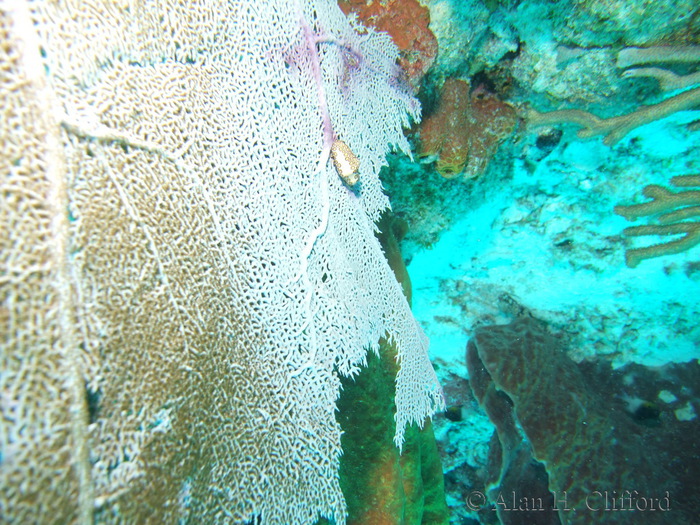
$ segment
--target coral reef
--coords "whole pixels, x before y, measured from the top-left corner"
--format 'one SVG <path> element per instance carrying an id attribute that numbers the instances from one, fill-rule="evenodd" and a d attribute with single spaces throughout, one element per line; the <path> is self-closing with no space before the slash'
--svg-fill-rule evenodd
<path id="1" fill-rule="evenodd" d="M 430 14 L 427 8 L 423 6 L 416 0 L 389 0 L 383 1 L 361 0 L 339 0 L 338 4 L 345 14 L 355 13 L 362 22 L 377 29 L 388 33 L 400 51 L 399 64 L 405 72 L 409 81 L 414 88 L 418 87 L 422 78 L 434 62 L 438 49 L 437 41 L 429 27 L 430 21 Z"/>
<path id="2" fill-rule="evenodd" d="M 492 78 L 497 68 L 515 80 L 503 99 L 518 107 L 527 103 L 543 111 L 565 108 L 585 110 L 583 125 L 596 129 L 598 140 L 578 141 L 569 128 L 541 130 L 540 137 L 526 136 L 516 147 L 531 139 L 532 155 L 526 165 L 516 148 L 509 157 L 502 149 L 486 176 L 459 186 L 463 202 L 439 181 L 427 157 L 419 167 L 397 159 L 395 172 L 387 176 L 393 205 L 412 225 L 409 242 L 418 234 L 430 250 L 416 250 L 409 267 L 415 286 L 414 311 L 428 333 L 441 379 L 464 369 L 462 343 L 479 324 L 502 322 L 505 315 L 497 300 L 505 293 L 568 334 L 571 358 L 622 367 L 629 362 L 645 363 L 647 375 L 659 374 L 673 363 L 697 358 L 698 312 L 699 265 L 691 260 L 694 252 L 650 261 L 632 271 L 623 264 L 625 247 L 633 245 L 621 235 L 625 220 L 611 213 L 615 204 L 636 202 L 630 198 L 647 184 L 662 184 L 678 173 L 698 173 L 698 156 L 697 113 L 675 109 L 694 109 L 694 92 L 674 100 L 660 91 L 691 86 L 697 72 L 696 62 L 643 61 L 627 62 L 639 51 L 625 46 L 645 46 L 659 57 L 667 46 L 687 46 L 698 40 L 698 6 L 692 1 L 588 2 L 427 0 L 441 51 L 425 85 L 439 86 L 443 78 L 462 78 L 477 86 L 477 75 Z M 478 461 L 458 463 L 456 457 L 466 458 L 454 434 L 477 450 L 485 445 L 481 434 L 463 421 L 448 421 L 449 431 L 440 436 L 452 505 L 460 510 L 465 523 L 466 494 L 481 489 Z M 620 428 L 648 439 L 673 427 L 666 444 L 635 442 L 661 465 L 680 465 L 674 457 L 685 432 L 698 426 L 685 425 L 661 407 L 661 429 L 640 429 L 621 422 Z M 543 465 L 516 475 L 533 457 L 520 447 L 502 480 L 504 492 L 519 487 L 549 479 Z M 585 387 L 597 394 L 611 424 L 629 416 L 618 409 L 613 396 L 622 391 L 622 383 L 599 389 L 597 383 Z M 469 404 L 460 412 L 451 404 L 450 416 L 477 420 Z M 697 403 L 675 407 L 684 419 L 698 411 Z M 478 516 L 485 523 L 494 523 L 494 511 Z M 678 383 L 673 395 L 695 383 Z M 537 523 L 536 516 L 526 516 L 520 523 Z M 655 391 L 645 397 L 658 408 Z M 516 448 L 528 441 L 522 432 Z M 587 522 L 606 520 L 600 513 Z M 534 381 L 541 371 L 529 368 Z M 424 107 L 431 111 L 429 92 Z M 633 129 L 624 142 L 619 137 Z M 651 422 L 658 411 L 651 408 Z"/>
<path id="3" fill-rule="evenodd" d="M 616 78 L 612 46 L 686 45 L 699 43 L 700 27 L 700 11 L 692 0 L 650 2 L 643 0 L 601 2 L 555 2 L 536 0 L 527 2 L 505 1 L 488 3 L 475 0 L 425 0 L 431 12 L 431 28 L 438 38 L 440 53 L 436 62 L 436 74 L 442 78 L 453 76 L 469 77 L 513 59 L 512 72 L 528 97 L 541 93 L 559 100 L 607 103 L 611 95 L 617 95 L 632 103 L 635 96 L 626 95 Z M 578 50 L 578 56 L 566 64 L 558 60 L 557 50 L 563 47 Z M 548 101 L 543 97 L 539 102 L 543 104 Z"/>
<path id="4" fill-rule="evenodd" d="M 443 211 L 442 195 L 451 195 L 436 184 L 426 196 L 437 201 L 431 214 L 418 189 L 414 189 L 418 206 L 408 210 L 402 202 L 401 211 L 410 223 L 415 215 L 427 224 L 433 216 L 437 225 L 448 224 L 448 230 L 428 248 L 413 253 L 409 268 L 415 287 L 413 310 L 429 335 L 435 363 L 457 371 L 462 365 L 460 348 L 475 325 L 505 322 L 498 300 L 501 294 L 509 294 L 541 318 L 571 334 L 575 360 L 602 358 L 620 366 L 630 361 L 652 366 L 685 361 L 697 355 L 700 326 L 692 321 L 700 316 L 700 304 L 688 299 L 700 293 L 700 280 L 696 264 L 698 248 L 682 254 L 651 260 L 633 270 L 625 266 L 625 249 L 632 246 L 621 233 L 625 227 L 634 225 L 612 212 L 615 205 L 635 203 L 632 199 L 647 183 L 665 186 L 672 175 L 700 171 L 700 134 L 686 132 L 679 124 L 692 116 L 679 114 L 640 129 L 635 139 L 612 149 L 597 141 L 562 140 L 552 153 L 531 170 L 520 160 L 498 155 L 487 176 L 459 187 L 470 202 L 460 207 L 460 201 L 447 200 L 448 211 Z M 440 176 L 403 171 L 420 185 L 432 185 Z M 460 217 L 450 225 L 446 220 L 450 208 L 459 210 Z"/>
<path id="5" fill-rule="evenodd" d="M 530 109 L 526 118 L 529 126 L 548 126 L 566 123 L 574 124 L 582 127 L 577 134 L 582 139 L 604 135 L 603 143 L 612 147 L 633 130 L 682 111 L 696 109 L 700 104 L 700 85 L 688 89 L 655 104 L 643 106 L 627 114 L 606 118 L 600 118 L 588 111 L 578 109 L 560 110 L 542 113 Z M 624 232 L 628 236 L 684 234 L 682 238 L 671 242 L 627 250 L 625 257 L 628 267 L 636 267 L 642 260 L 662 255 L 680 253 L 700 243 L 700 235 L 697 222 L 680 222 L 697 214 L 691 207 L 662 215 L 659 219 L 660 224 L 626 228 Z M 669 67 L 674 64 L 693 65 L 700 61 L 700 46 L 655 46 L 647 48 L 625 48 L 618 53 L 616 65 L 621 68 L 653 63 L 662 63 Z M 616 206 L 615 212 L 631 220 L 646 215 L 668 210 L 683 204 L 693 204 L 697 202 L 696 192 L 685 192 L 675 195 L 658 185 L 650 185 L 644 188 L 644 195 L 654 199 L 653 203 L 631 206 Z M 658 80 L 662 91 L 693 86 L 700 81 L 700 73 L 678 74 L 672 70 L 655 67 L 648 68 L 632 67 L 621 75 L 626 78 L 654 78 Z M 697 177 L 673 177 L 672 184 L 678 186 L 698 186 Z M 692 124 L 688 129 L 692 131 Z"/>
<path id="6" fill-rule="evenodd" d="M 542 111 L 575 108 L 578 112 L 558 114 L 563 119 L 581 118 L 582 135 L 597 133 L 609 143 L 636 126 L 694 104 L 694 93 L 658 103 L 660 93 L 654 82 L 639 77 L 646 63 L 629 62 L 639 48 L 612 46 L 583 46 L 599 33 L 617 42 L 622 34 L 625 46 L 644 45 L 659 55 L 666 48 L 681 49 L 683 57 L 693 57 L 693 39 L 685 30 L 696 26 L 700 19 L 689 7 L 693 2 L 647 6 L 638 0 L 629 5 L 635 19 L 645 10 L 657 17 L 655 29 L 645 18 L 645 36 L 639 34 L 625 17 L 615 13 L 606 20 L 602 13 L 608 8 L 582 3 L 570 6 L 537 0 L 533 2 L 494 2 L 430 0 L 423 2 L 431 9 L 431 28 L 440 43 L 440 53 L 423 84 L 424 122 L 419 128 L 422 138 L 432 132 L 424 133 L 427 120 L 438 113 L 432 104 L 439 105 L 439 88 L 445 79 L 461 78 L 477 87 L 483 78 L 499 99 L 519 108 L 530 106 Z M 451 177 L 468 165 L 463 156 L 467 140 L 457 132 L 436 132 L 434 142 L 421 166 L 412 165 L 406 160 L 389 161 L 401 171 L 382 177 L 388 182 L 393 205 L 412 225 L 403 252 L 411 257 L 416 245 L 431 246 L 448 227 L 469 211 L 470 201 L 464 193 L 474 191 L 474 186 L 451 187 L 436 179 L 434 167 Z M 510 154 L 513 158 L 522 156 L 523 141 L 503 142 L 489 169 L 490 175 L 507 181 L 513 167 L 502 160 Z M 681 63 L 656 62 L 668 73 L 689 81 L 694 62 Z M 430 164 L 443 140 L 448 143 L 439 164 Z M 538 133 L 554 135 L 560 130 L 547 126 L 539 128 Z M 578 41 L 571 29 L 572 24 L 585 32 Z M 561 144 L 569 143 L 571 133 L 567 125 Z M 424 148 L 416 137 L 416 152 L 422 156 Z M 533 170 L 543 155 L 537 148 L 538 162 L 529 161 Z M 449 123 L 446 114 L 442 123 Z"/>
<path id="7" fill-rule="evenodd" d="M 639 523 L 642 514 L 645 523 L 694 523 L 692 502 L 679 497 L 679 486 L 674 475 L 652 452 L 659 442 L 645 439 L 648 427 L 638 425 L 629 417 L 621 417 L 610 409 L 604 398 L 604 392 L 590 387 L 580 369 L 565 355 L 560 341 L 548 333 L 543 323 L 525 316 L 508 325 L 479 327 L 467 346 L 467 361 L 472 388 L 477 399 L 496 426 L 497 441 L 493 445 L 495 471 L 488 492 L 491 502 L 508 523 L 509 500 L 500 500 L 512 486 L 523 498 L 542 497 L 542 489 L 527 481 L 533 474 L 521 471 L 526 462 L 522 457 L 530 446 L 532 457 L 544 465 L 554 507 L 562 524 L 587 524 L 614 499 L 617 505 L 635 506 L 634 499 L 622 501 L 625 490 L 637 491 L 630 496 L 647 508 L 638 507 L 637 512 L 606 512 L 606 523 Z M 648 513 L 650 502 L 660 510 Z"/>
<path id="8" fill-rule="evenodd" d="M 475 184 L 479 184 L 484 178 L 465 180 L 461 178 L 446 179 L 436 171 L 434 162 L 416 162 L 405 154 L 388 155 L 388 165 L 381 173 L 381 180 L 391 200 L 392 210 L 409 224 L 408 231 L 401 244 L 402 253 L 409 262 L 417 250 L 430 246 L 459 218 L 460 212 L 468 206 L 470 194 Z M 498 155 L 488 166 L 489 172 L 498 177 L 507 176 L 510 171 L 504 164 L 505 156 Z"/>
<path id="9" fill-rule="evenodd" d="M 440 78 L 461 77 L 470 77 L 480 71 L 493 67 L 507 55 L 517 52 L 519 41 L 517 28 L 503 15 L 509 6 L 493 7 L 480 0 L 462 0 L 458 2 L 450 0 L 422 0 L 430 8 L 431 18 L 431 28 L 437 37 L 440 51 L 435 64 L 435 72 Z"/>
<path id="10" fill-rule="evenodd" d="M 420 157 L 437 156 L 436 170 L 445 178 L 452 178 L 462 174 L 466 179 L 478 177 L 486 168 L 499 146 L 514 130 L 517 121 L 515 108 L 500 100 L 481 85 L 472 91 L 468 82 L 459 79 L 449 78 L 444 84 L 436 110 L 420 124 Z"/>
<path id="11" fill-rule="evenodd" d="M 493 426 L 476 402 L 467 379 L 451 372 L 442 378 L 442 382 L 448 407 L 447 412 L 434 416 L 433 425 L 445 475 L 445 489 L 451 524 L 472 523 L 468 519 L 473 511 L 463 504 L 474 490 L 485 493 L 484 477 L 484 467 L 487 461 L 489 440 L 493 433 Z"/>
<path id="12" fill-rule="evenodd" d="M 626 91 L 620 80 L 619 72 L 615 65 L 615 53 L 609 48 L 594 48 L 590 49 L 564 45 L 545 39 L 544 41 L 524 42 L 521 51 L 512 63 L 511 72 L 524 97 L 529 102 L 540 107 L 547 107 L 553 104 L 556 108 L 560 102 L 578 105 L 592 105 L 603 108 L 612 97 L 623 102 L 622 109 L 626 108 L 628 104 L 638 104 L 637 100 L 626 100 Z"/>
<path id="13" fill-rule="evenodd" d="M 699 28 L 697 17 L 692 15 L 698 11 L 697 4 L 693 0 L 661 1 L 650 2 L 643 0 L 611 0 L 604 2 L 593 0 L 576 0 L 566 4 L 567 9 L 561 9 L 563 20 L 558 20 L 557 35 L 563 43 L 573 43 L 582 47 L 591 47 L 621 43 L 628 45 L 644 46 L 661 41 L 675 41 L 690 37 L 698 41 L 697 29 Z M 563 5 L 559 2 L 554 2 L 559 9 Z"/>
<path id="14" fill-rule="evenodd" d="M 641 248 L 631 248 L 625 252 L 626 265 L 634 269 L 642 261 L 650 258 L 679 253 L 686 251 L 700 243 L 700 207 L 700 189 L 691 189 L 686 191 L 674 192 L 659 185 L 648 185 L 643 190 L 643 195 L 653 200 L 648 202 L 630 205 L 619 205 L 614 208 L 614 212 L 632 221 L 638 218 L 658 215 L 658 224 L 651 224 L 628 227 L 622 232 L 628 236 L 643 236 L 652 235 L 665 236 L 682 234 L 682 238 Z M 670 183 L 677 188 L 700 188 L 700 174 L 672 177 Z M 693 221 L 686 221 L 693 218 L 697 219 Z"/>

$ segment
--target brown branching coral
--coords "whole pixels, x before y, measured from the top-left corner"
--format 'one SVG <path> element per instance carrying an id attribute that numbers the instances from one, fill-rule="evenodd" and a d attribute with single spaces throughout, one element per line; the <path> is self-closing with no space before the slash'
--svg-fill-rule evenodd
<path id="1" fill-rule="evenodd" d="M 542 113 L 532 110 L 527 115 L 528 124 L 533 126 L 554 125 L 569 123 L 578 125 L 583 128 L 577 132 L 578 137 L 584 139 L 603 135 L 605 144 L 611 146 L 617 143 L 632 130 L 680 111 L 692 109 L 700 105 L 700 87 L 695 87 L 655 104 L 642 107 L 628 114 L 604 119 L 584 110 L 574 109 L 560 110 Z M 692 64 L 700 62 L 700 46 L 659 46 L 646 48 L 625 48 L 618 53 L 616 64 L 618 68 L 624 69 L 639 65 L 655 63 L 672 64 Z M 623 78 L 644 77 L 656 78 L 659 82 L 660 88 L 665 91 L 690 87 L 700 82 L 700 71 L 682 75 L 665 68 L 653 67 L 634 67 L 621 73 Z"/>
<path id="2" fill-rule="evenodd" d="M 626 78 L 637 77 L 648 77 L 657 79 L 662 90 L 667 91 L 685 88 L 700 83 L 700 71 L 681 75 L 665 68 L 653 67 L 632 67 L 647 64 L 659 63 L 670 64 L 685 64 L 700 63 L 700 46 L 655 46 L 647 48 L 625 48 L 618 53 L 616 66 L 627 70 L 621 75 Z"/>
<path id="3" fill-rule="evenodd" d="M 664 255 L 676 254 L 686 251 L 700 243 L 700 189 L 675 192 L 658 185 L 649 185 L 644 188 L 643 195 L 654 200 L 648 202 L 626 206 L 619 205 L 614 208 L 614 212 L 629 220 L 661 214 L 658 218 L 658 224 L 651 224 L 629 227 L 624 230 L 624 234 L 630 236 L 638 236 L 657 235 L 662 236 L 683 235 L 678 239 L 645 247 L 629 249 L 626 253 L 626 264 L 633 269 L 643 260 Z M 685 188 L 700 187 L 700 175 L 673 176 L 670 183 L 677 188 Z"/>
<path id="4" fill-rule="evenodd" d="M 470 92 L 470 84 L 460 79 L 448 79 L 444 85 L 440 100 L 436 111 L 425 120 L 420 127 L 421 141 L 420 156 L 425 157 L 437 155 L 437 170 L 444 178 L 453 178 L 461 174 L 467 179 L 479 176 L 485 169 L 497 150 L 500 143 L 510 135 L 515 127 L 517 117 L 514 108 L 480 87 Z"/>
<path id="5" fill-rule="evenodd" d="M 637 47 L 630 47 L 620 50 L 617 57 L 617 67 L 624 69 L 642 64 L 658 63 L 677 64 L 700 63 L 700 46 L 654 46 L 645 48 Z"/>
<path id="6" fill-rule="evenodd" d="M 574 109 L 568 110 L 561 110 L 542 113 L 532 110 L 528 114 L 527 119 L 529 124 L 533 126 L 555 125 L 567 123 L 575 124 L 583 127 L 577 134 L 579 138 L 590 138 L 601 135 L 605 137 L 602 141 L 607 145 L 612 146 L 618 142 L 632 130 L 680 111 L 691 109 L 700 105 L 700 87 L 687 91 L 656 104 L 643 107 L 629 114 L 603 119 L 587 111 Z"/>
<path id="7" fill-rule="evenodd" d="M 694 190 L 675 193 L 667 188 L 650 184 L 642 190 L 645 197 L 653 198 L 650 202 L 628 206 L 616 206 L 614 212 L 631 220 L 646 216 L 660 214 L 657 224 L 650 224 L 625 228 L 624 233 L 629 236 L 662 235 L 683 235 L 678 239 L 641 248 L 628 249 L 626 253 L 626 264 L 633 269 L 644 259 L 683 252 L 700 243 L 700 221 L 688 221 L 687 219 L 700 216 L 700 191 Z M 532 110 L 528 113 L 527 120 L 530 125 L 537 126 L 569 123 L 583 127 L 576 133 L 580 139 L 604 135 L 603 144 L 613 146 L 634 129 L 681 111 L 689 110 L 700 106 L 700 85 L 652 105 L 644 106 L 628 114 L 609 118 L 600 118 L 588 111 L 576 109 L 561 110 L 542 113 Z M 626 48 L 618 54 L 617 66 L 621 68 L 652 63 L 675 64 L 692 64 L 700 61 L 700 46 L 675 47 L 662 46 L 647 48 Z M 631 68 L 622 74 L 626 77 L 650 77 L 658 79 L 662 90 L 684 88 L 700 82 L 700 72 L 681 75 L 669 70 L 655 67 Z M 670 181 L 675 187 L 689 187 L 700 186 L 700 175 L 675 177 Z M 693 132 L 693 123 L 687 128 Z"/>

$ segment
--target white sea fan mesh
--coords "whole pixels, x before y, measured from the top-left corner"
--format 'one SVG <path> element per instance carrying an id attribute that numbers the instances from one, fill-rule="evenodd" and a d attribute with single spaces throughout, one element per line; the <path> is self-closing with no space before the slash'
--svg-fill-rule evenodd
<path id="1" fill-rule="evenodd" d="M 388 205 L 377 176 L 390 143 L 409 151 L 401 130 L 419 110 L 416 101 L 402 89 L 390 38 L 347 21 L 333 1 L 89 1 L 2 2 L 0 90 L 3 103 L 0 218 L 2 367 L 0 371 L 0 509 L 13 522 L 231 523 L 310 524 L 321 514 L 343 524 L 346 506 L 337 479 L 341 432 L 334 416 L 340 375 L 355 374 L 384 334 L 396 343 L 401 368 L 397 380 L 396 443 L 401 444 L 406 423 L 421 422 L 442 406 L 442 396 L 427 355 L 427 340 L 415 321 L 374 236 L 374 222 Z M 360 189 L 346 188 L 330 163 L 319 88 L 325 93 L 332 129 L 362 161 Z M 316 82 L 303 24 L 317 37 L 322 81 Z"/>

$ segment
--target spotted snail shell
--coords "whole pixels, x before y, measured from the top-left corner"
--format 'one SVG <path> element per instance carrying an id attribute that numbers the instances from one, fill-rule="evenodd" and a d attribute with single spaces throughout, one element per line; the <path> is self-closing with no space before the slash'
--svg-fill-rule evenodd
<path id="1" fill-rule="evenodd" d="M 338 173 L 342 180 L 349 186 L 354 186 L 359 180 L 359 160 L 346 143 L 337 138 L 332 145 L 331 150 L 331 157 Z"/>

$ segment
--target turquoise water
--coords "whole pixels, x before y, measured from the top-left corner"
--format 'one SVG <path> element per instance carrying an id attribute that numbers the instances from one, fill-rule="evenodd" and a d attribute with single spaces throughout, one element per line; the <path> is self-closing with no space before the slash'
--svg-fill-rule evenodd
<path id="1" fill-rule="evenodd" d="M 515 132 L 501 142 L 486 168 L 476 179 L 459 176 L 445 181 L 436 170 L 444 151 L 412 163 L 397 158 L 385 178 L 395 213 L 409 222 L 409 231 L 402 244 L 413 286 L 413 312 L 431 340 L 430 354 L 446 393 L 449 417 L 437 416 L 435 427 L 442 458 L 451 523 L 692 523 L 697 497 L 700 450 L 695 438 L 700 407 L 700 248 L 699 244 L 700 160 L 698 25 L 665 24 L 675 7 L 662 2 L 651 8 L 638 3 L 551 5 L 535 2 L 466 3 L 428 1 L 441 50 L 424 86 L 425 119 L 440 112 L 440 81 L 457 77 L 516 107 L 521 120 Z M 637 114 L 644 106 L 669 105 L 687 95 L 693 104 L 643 121 L 611 141 L 606 132 L 586 138 L 586 126 L 569 112 L 541 126 L 531 111 L 580 110 L 604 119 Z M 617 207 L 652 201 L 651 184 L 683 197 L 632 221 L 616 213 Z M 660 231 L 672 221 L 689 232 L 687 244 L 675 251 L 664 245 L 685 238 L 685 234 Z M 665 71 L 687 79 L 685 87 L 663 85 Z M 642 260 L 626 259 L 635 249 L 662 245 Z M 628 227 L 652 225 L 646 235 L 634 236 Z M 685 215 L 663 219 L 662 213 L 681 209 Z M 639 48 L 652 48 L 652 54 L 638 60 Z M 420 131 L 415 136 L 421 154 Z"/>

